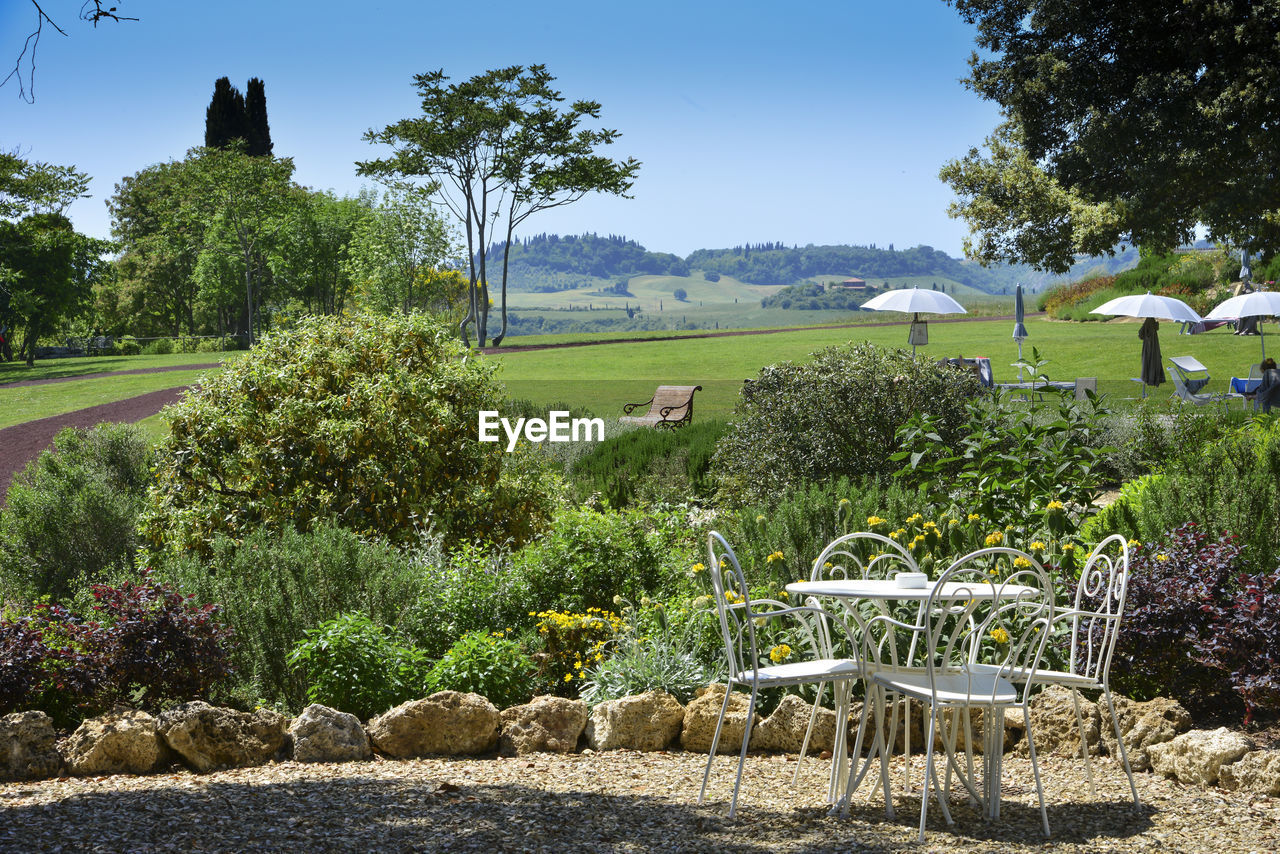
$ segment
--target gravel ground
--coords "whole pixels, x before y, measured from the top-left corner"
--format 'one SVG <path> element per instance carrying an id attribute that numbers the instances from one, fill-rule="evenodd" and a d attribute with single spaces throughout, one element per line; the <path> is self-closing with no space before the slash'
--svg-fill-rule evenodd
<path id="1" fill-rule="evenodd" d="M 750 756 L 736 820 L 725 818 L 736 758 L 717 759 L 707 805 L 695 805 L 706 757 L 697 754 L 617 752 L 474 759 L 449 758 L 311 765 L 287 763 L 198 775 L 186 771 L 143 777 L 118 776 L 0 784 L 0 852 L 446 851 L 557 852 L 724 851 L 743 852 L 1036 851 L 1274 852 L 1280 849 L 1280 799 L 1181 786 L 1148 773 L 1136 775 L 1142 806 L 1132 806 L 1122 770 L 1104 758 L 1095 762 L 1100 794 L 1091 796 L 1079 761 L 1051 756 L 1041 761 L 1053 837 L 1043 839 L 1028 760 L 1005 758 L 1005 798 L 1000 821 L 991 824 L 953 794 L 955 826 L 947 827 L 932 804 L 926 845 L 915 844 L 920 799 L 895 792 L 897 820 L 886 820 L 883 808 L 858 792 L 849 817 L 829 817 L 824 803 L 826 763 L 806 759 L 798 788 L 793 788 L 794 756 Z M 901 758 L 893 784 L 901 787 Z"/>

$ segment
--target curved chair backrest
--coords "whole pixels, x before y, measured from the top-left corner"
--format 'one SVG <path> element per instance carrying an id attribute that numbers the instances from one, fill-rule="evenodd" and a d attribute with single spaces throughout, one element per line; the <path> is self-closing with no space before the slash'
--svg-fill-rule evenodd
<path id="1" fill-rule="evenodd" d="M 1113 534 L 1100 541 L 1088 557 L 1079 577 L 1071 616 L 1071 638 L 1069 668 L 1071 673 L 1097 680 L 1102 684 L 1107 679 L 1125 604 L 1130 565 L 1129 547 L 1123 535 Z"/>
<path id="2" fill-rule="evenodd" d="M 871 532 L 856 532 L 841 536 L 828 544 L 814 562 L 811 572 L 810 581 L 857 578 L 890 578 L 894 572 L 919 572 L 914 556 L 896 540 Z"/>
<path id="3" fill-rule="evenodd" d="M 1032 680 L 1026 677 L 1038 667 L 1053 620 L 1054 594 L 1047 572 L 1033 556 L 1011 547 L 991 547 L 978 550 L 957 559 L 941 574 L 928 601 L 928 656 L 926 664 L 931 684 L 941 675 L 966 671 L 967 664 L 983 664 L 983 672 L 995 672 L 1018 685 L 1019 703 L 1025 702 Z"/>
<path id="4" fill-rule="evenodd" d="M 749 591 L 736 555 L 721 534 L 712 530 L 708 536 L 708 572 L 712 582 L 714 599 L 727 661 L 729 679 L 748 669 L 745 662 L 750 661 L 753 669 L 758 658 L 755 624 L 751 617 Z M 743 641 L 748 643 L 750 658 L 744 658 Z"/>

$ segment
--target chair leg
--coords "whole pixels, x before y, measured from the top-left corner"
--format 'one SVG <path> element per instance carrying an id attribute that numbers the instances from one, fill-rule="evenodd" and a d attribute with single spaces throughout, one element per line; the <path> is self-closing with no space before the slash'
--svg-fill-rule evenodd
<path id="1" fill-rule="evenodd" d="M 931 781 L 936 783 L 936 776 L 933 772 L 933 739 L 929 737 L 926 741 L 926 753 L 924 771 L 922 783 L 922 801 L 919 828 L 918 841 L 924 844 L 927 816 L 927 810 L 930 793 Z M 931 704 L 929 724 L 929 732 L 933 732 L 936 726 L 937 712 L 937 706 Z M 910 765 L 909 754 L 907 760 L 908 770 Z"/>
<path id="2" fill-rule="evenodd" d="M 808 726 L 805 734 L 793 777 L 793 786 L 798 785 L 801 766 L 806 755 L 820 706 L 822 695 L 827 684 L 823 682 L 818 684 L 815 700 L 812 708 Z M 833 683 L 833 695 L 837 692 Z"/>
<path id="3" fill-rule="evenodd" d="M 1071 689 L 1075 713 L 1077 718 L 1079 735 L 1081 743 L 1081 750 L 1091 794 L 1096 798 L 1097 794 L 1095 781 L 1091 765 L 1091 761 L 1079 698 L 1079 691 Z"/>
<path id="4" fill-rule="evenodd" d="M 1109 686 L 1104 681 L 1103 688 L 1103 693 L 1107 702 L 1122 760 L 1122 764 L 1128 779 L 1135 807 L 1139 806 L 1140 802 L 1127 754 L 1125 743 L 1119 727 L 1118 717 L 1116 715 Z"/>
<path id="5" fill-rule="evenodd" d="M 728 817 L 732 819 L 736 814 L 736 803 L 741 783 L 745 765 L 745 759 L 748 749 L 754 716 L 754 712 L 758 691 L 758 684 L 753 683 L 745 725 L 740 753 L 738 769 Z"/>
<path id="6" fill-rule="evenodd" d="M 703 781 L 698 800 L 698 805 L 703 803 L 713 761 L 716 755 L 724 719 L 730 700 L 730 696 L 732 689 L 732 681 L 726 685 L 725 695 L 713 738 Z"/>
<path id="7" fill-rule="evenodd" d="M 1047 814 L 1042 783 L 1039 772 L 1029 712 L 1029 705 L 1024 702 L 1023 707 L 1025 730 L 1028 742 L 1028 747 L 1036 785 L 1042 821 L 1043 832 L 1046 837 L 1050 836 L 1050 831 Z"/>

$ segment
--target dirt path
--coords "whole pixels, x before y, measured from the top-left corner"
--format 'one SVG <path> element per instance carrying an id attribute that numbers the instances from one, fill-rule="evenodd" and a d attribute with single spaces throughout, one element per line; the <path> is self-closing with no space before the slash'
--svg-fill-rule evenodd
<path id="1" fill-rule="evenodd" d="M 13 477 L 43 450 L 49 446 L 56 434 L 66 427 L 88 428 L 103 422 L 135 422 L 159 412 L 164 406 L 174 403 L 188 386 L 181 386 L 148 393 L 130 398 L 27 422 L 0 430 L 0 496 L 4 496 Z"/>

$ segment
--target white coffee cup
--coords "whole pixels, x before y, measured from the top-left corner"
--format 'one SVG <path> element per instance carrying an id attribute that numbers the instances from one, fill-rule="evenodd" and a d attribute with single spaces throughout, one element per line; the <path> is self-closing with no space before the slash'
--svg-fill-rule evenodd
<path id="1" fill-rule="evenodd" d="M 917 589 L 924 588 L 927 583 L 927 577 L 924 573 L 912 572 L 904 572 L 895 574 L 895 582 L 897 586 L 902 588 Z"/>

